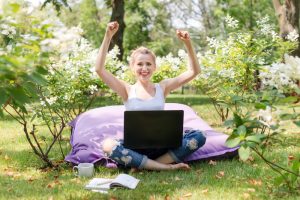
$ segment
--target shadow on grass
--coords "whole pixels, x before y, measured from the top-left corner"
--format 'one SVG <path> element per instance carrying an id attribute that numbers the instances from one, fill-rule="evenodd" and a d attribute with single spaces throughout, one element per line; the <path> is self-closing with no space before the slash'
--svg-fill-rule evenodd
<path id="1" fill-rule="evenodd" d="M 0 116 L 0 121 L 16 121 L 17 123 L 16 119 L 20 121 L 21 121 L 21 118 L 19 116 L 15 116 L 13 117 L 5 112 L 4 111 L 4 115 L 2 116 Z"/>
<path id="2" fill-rule="evenodd" d="M 204 95 L 169 95 L 166 100 L 167 103 L 180 103 L 185 104 L 189 106 L 199 105 L 203 105 L 212 104 L 210 98 Z"/>

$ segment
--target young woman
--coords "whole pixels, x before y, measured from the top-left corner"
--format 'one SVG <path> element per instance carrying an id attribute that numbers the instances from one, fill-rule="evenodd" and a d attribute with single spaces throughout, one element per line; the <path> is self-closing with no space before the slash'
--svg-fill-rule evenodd
<path id="1" fill-rule="evenodd" d="M 131 85 L 122 80 L 118 79 L 105 69 L 105 61 L 110 42 L 113 36 L 117 32 L 119 25 L 116 21 L 107 24 L 106 32 L 101 46 L 99 52 L 96 63 L 96 72 L 105 83 L 121 97 L 124 103 L 126 110 L 163 110 L 166 96 L 173 90 L 192 80 L 196 75 L 200 73 L 200 67 L 188 33 L 187 31 L 177 31 L 176 33 L 179 39 L 183 41 L 187 50 L 189 58 L 189 67 L 185 72 L 176 77 L 163 80 L 159 83 L 155 83 L 151 82 L 151 78 L 156 68 L 156 58 L 153 52 L 144 47 L 138 48 L 132 52 L 129 64 L 136 78 L 136 83 Z M 190 169 L 189 165 L 182 162 L 184 158 L 192 153 L 204 145 L 206 139 L 200 131 L 196 130 L 185 131 L 183 139 L 182 146 L 176 149 L 151 149 L 135 151 L 124 147 L 121 141 L 117 141 L 109 138 L 105 139 L 102 143 L 102 150 L 106 153 L 108 157 L 114 160 L 119 164 L 134 168 L 154 170 Z"/>

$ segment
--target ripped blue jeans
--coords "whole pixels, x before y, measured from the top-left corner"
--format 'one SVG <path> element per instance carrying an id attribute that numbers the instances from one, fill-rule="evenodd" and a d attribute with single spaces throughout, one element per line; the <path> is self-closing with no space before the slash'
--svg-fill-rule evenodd
<path id="1" fill-rule="evenodd" d="M 169 153 L 176 163 L 182 162 L 184 158 L 191 154 L 197 150 L 205 144 L 206 139 L 202 132 L 198 130 L 186 130 L 183 136 L 182 146 L 178 148 L 174 149 L 154 149 L 132 150 L 124 147 L 122 141 L 118 141 L 116 146 L 113 149 L 110 155 L 107 155 L 108 157 L 117 162 L 117 163 L 126 167 L 133 167 L 142 169 L 149 158 L 153 160 L 166 153 Z"/>

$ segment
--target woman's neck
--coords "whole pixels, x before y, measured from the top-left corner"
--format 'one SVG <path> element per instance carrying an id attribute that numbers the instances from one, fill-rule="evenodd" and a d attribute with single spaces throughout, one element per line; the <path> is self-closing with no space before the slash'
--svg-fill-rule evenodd
<path id="1" fill-rule="evenodd" d="M 139 85 L 145 88 L 152 88 L 153 87 L 153 83 L 150 81 L 144 81 L 146 82 L 142 81 L 138 81 L 137 80 L 136 85 Z"/>

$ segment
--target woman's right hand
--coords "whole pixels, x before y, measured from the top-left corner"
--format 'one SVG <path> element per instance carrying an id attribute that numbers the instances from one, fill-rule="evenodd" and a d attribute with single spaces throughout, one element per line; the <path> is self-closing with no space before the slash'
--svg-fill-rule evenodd
<path id="1" fill-rule="evenodd" d="M 107 26 L 106 33 L 108 37 L 112 38 L 117 31 L 118 31 L 119 25 L 117 21 L 113 21 L 115 22 L 111 22 L 107 24 Z"/>

